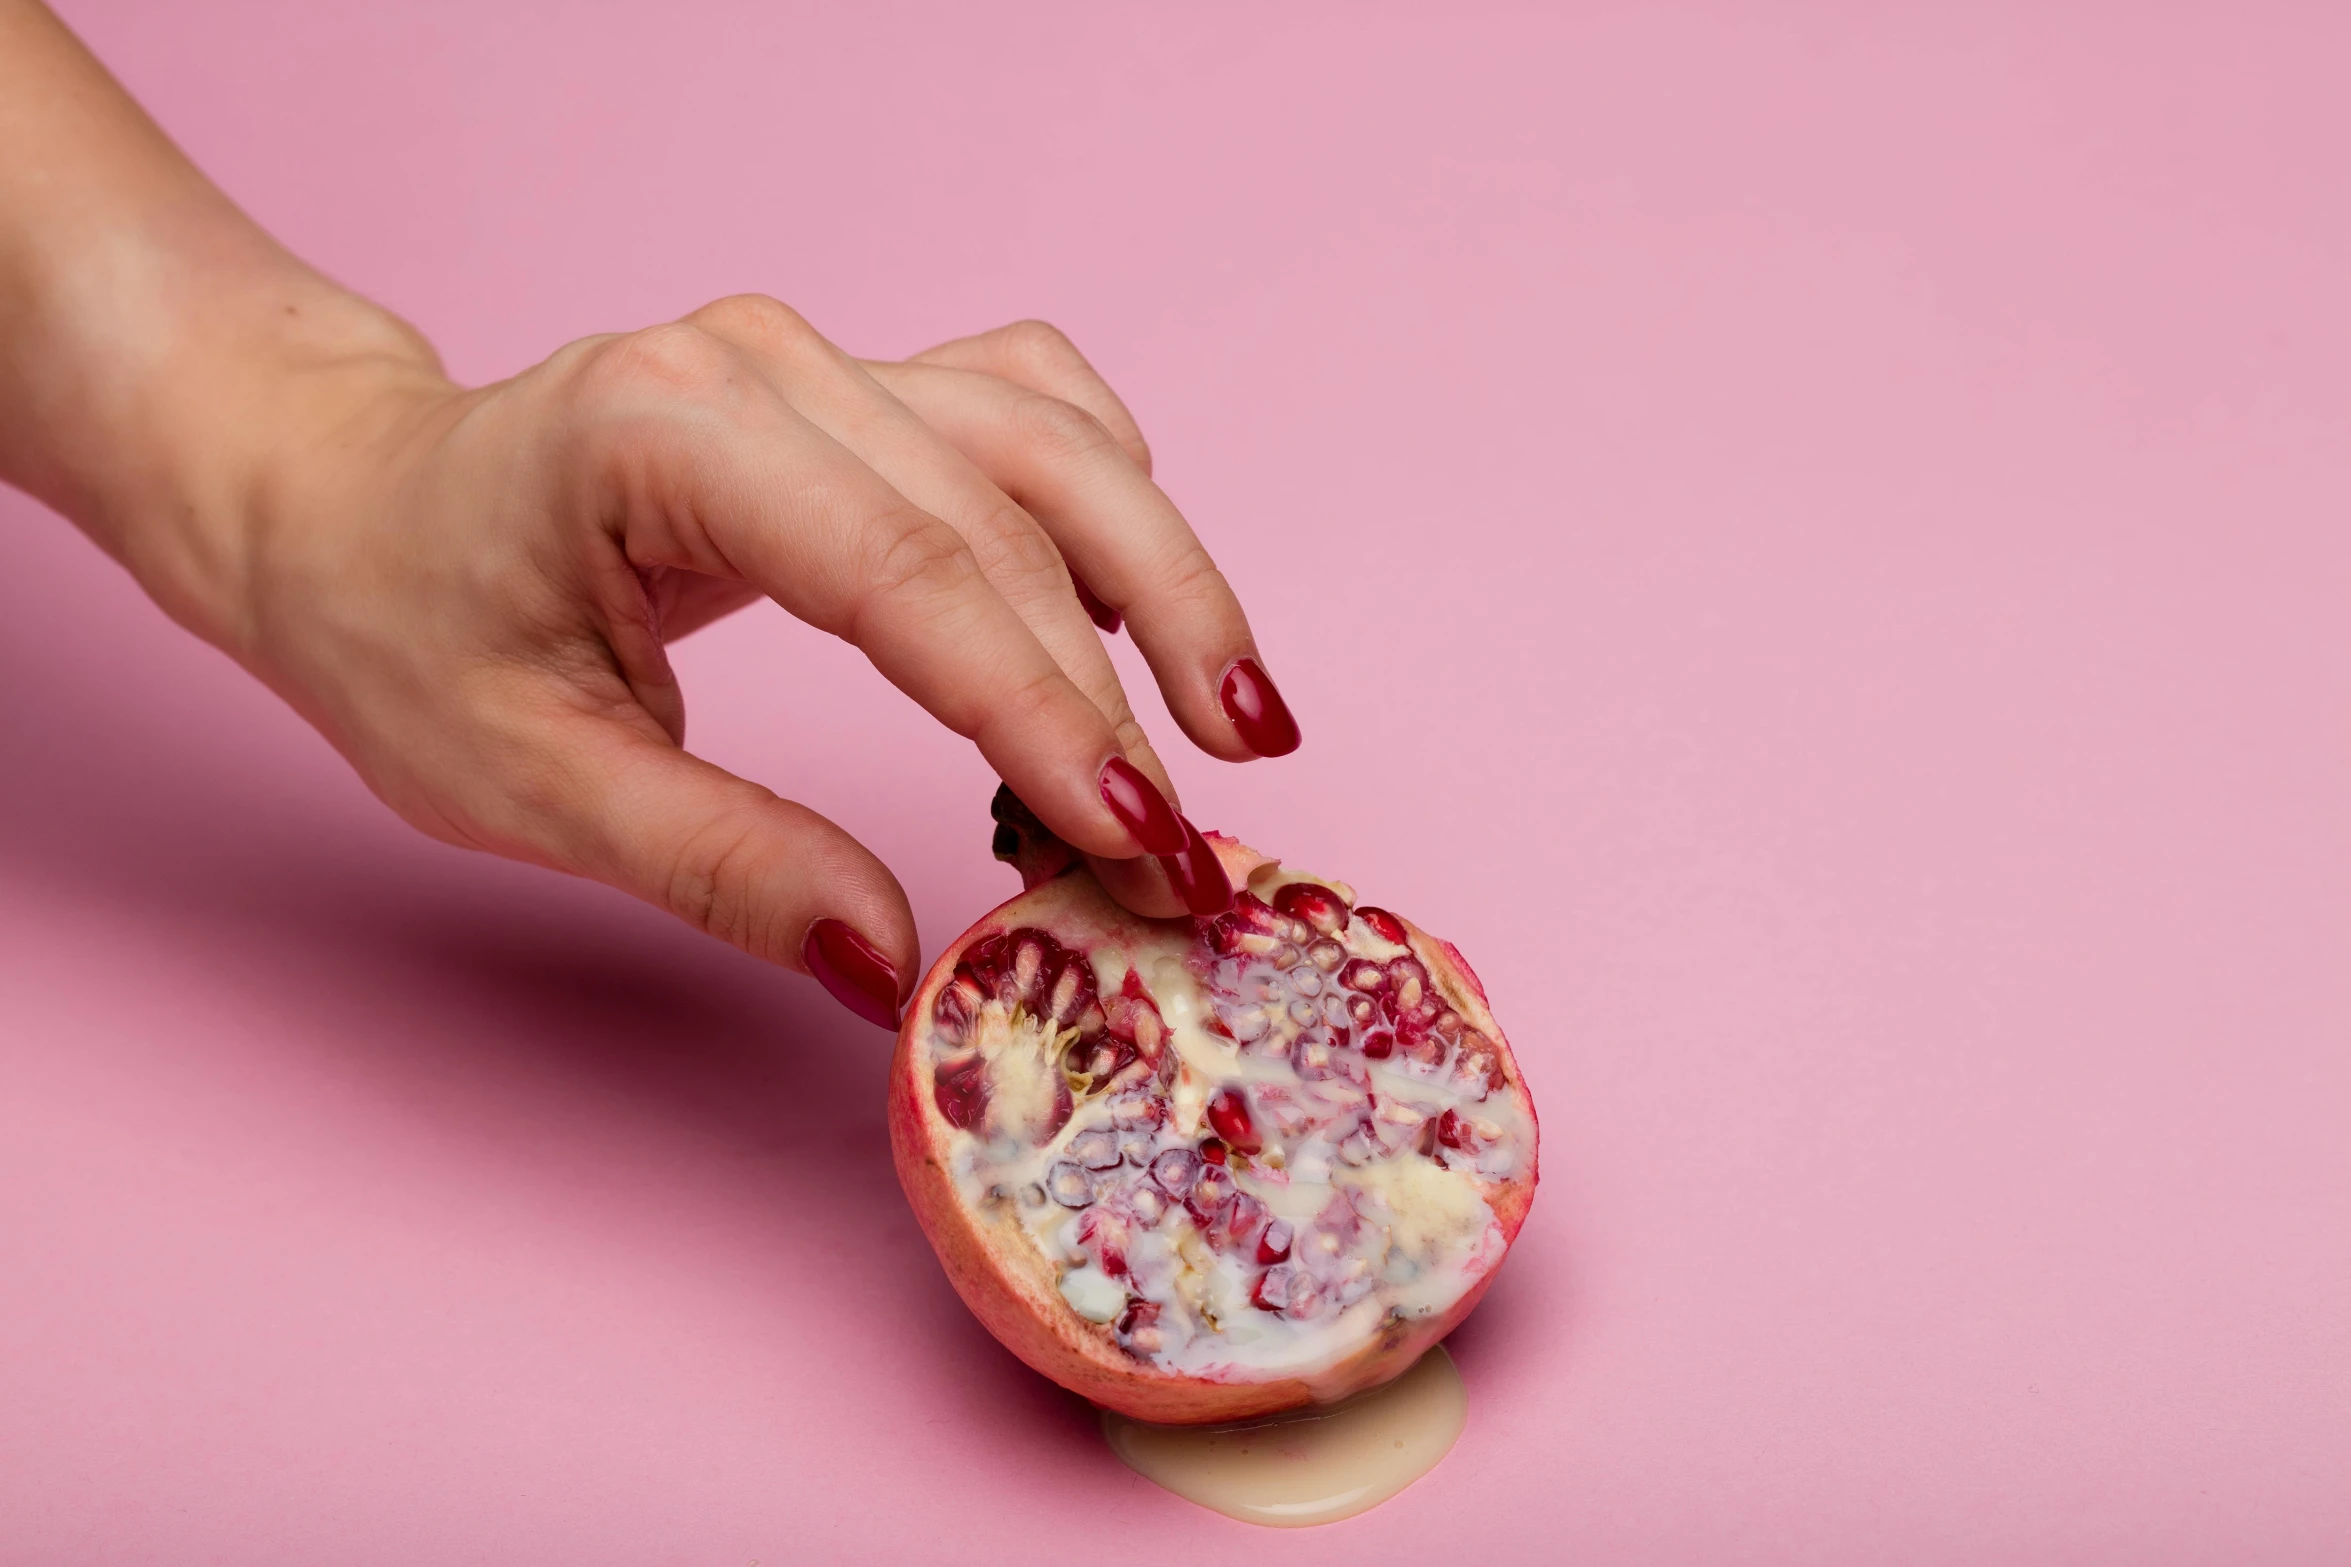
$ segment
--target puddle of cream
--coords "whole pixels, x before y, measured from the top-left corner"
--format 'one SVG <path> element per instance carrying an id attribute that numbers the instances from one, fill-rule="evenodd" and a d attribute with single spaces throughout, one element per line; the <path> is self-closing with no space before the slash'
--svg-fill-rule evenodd
<path id="1" fill-rule="evenodd" d="M 1458 1371 L 1441 1345 L 1393 1382 L 1331 1406 L 1298 1410 L 1241 1423 L 1200 1427 L 1157 1426 L 1104 1411 L 1103 1428 L 1111 1449 L 1133 1470 L 1180 1497 L 1237 1519 L 1263 1525 L 1292 1527 L 1326 1523 L 1358 1514 L 1392 1497 L 1437 1465 L 1452 1446 L 1465 1424 L 1467 1395 Z"/>

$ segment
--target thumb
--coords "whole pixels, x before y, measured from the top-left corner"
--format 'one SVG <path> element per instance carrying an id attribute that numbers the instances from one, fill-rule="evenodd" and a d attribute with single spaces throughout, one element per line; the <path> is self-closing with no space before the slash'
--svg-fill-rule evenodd
<path id="1" fill-rule="evenodd" d="M 563 868 L 616 886 L 761 959 L 809 973 L 851 1012 L 892 1029 L 919 968 L 919 944 L 906 894 L 886 867 L 846 831 L 814 811 L 691 755 L 636 725 L 583 715 L 561 754 L 551 850 Z"/>

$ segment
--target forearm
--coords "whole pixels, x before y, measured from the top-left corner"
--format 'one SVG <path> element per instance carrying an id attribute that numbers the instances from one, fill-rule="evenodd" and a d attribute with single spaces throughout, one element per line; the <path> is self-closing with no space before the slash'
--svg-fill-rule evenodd
<path id="1" fill-rule="evenodd" d="M 331 441 L 354 416 L 355 380 L 439 381 L 431 348 L 397 319 L 331 283 L 281 248 L 196 169 L 61 24 L 34 0 L 0 0 L 0 477 L 47 500 L 124 563 L 173 616 L 219 642 L 237 641 L 236 606 L 257 502 L 287 452 Z"/>

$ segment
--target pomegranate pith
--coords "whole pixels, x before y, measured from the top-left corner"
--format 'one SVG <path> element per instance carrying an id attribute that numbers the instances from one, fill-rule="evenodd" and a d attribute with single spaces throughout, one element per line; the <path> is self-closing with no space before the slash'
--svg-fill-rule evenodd
<path id="1" fill-rule="evenodd" d="M 1034 821 L 998 803 L 1030 888 L 962 937 L 934 967 L 909 1009 L 893 1067 L 890 1125 L 901 1181 L 959 1293 L 995 1334 L 1033 1367 L 1094 1401 L 1147 1421 L 1216 1422 L 1341 1397 L 1399 1374 L 1475 1305 L 1523 1222 L 1537 1180 L 1534 1109 L 1482 991 L 1454 951 L 1386 910 L 1358 908 L 1344 886 L 1295 874 L 1226 838 L 1208 836 L 1238 894 L 1227 912 L 1205 919 L 1142 920 L 1112 903 L 1082 864 L 1021 839 Z"/>

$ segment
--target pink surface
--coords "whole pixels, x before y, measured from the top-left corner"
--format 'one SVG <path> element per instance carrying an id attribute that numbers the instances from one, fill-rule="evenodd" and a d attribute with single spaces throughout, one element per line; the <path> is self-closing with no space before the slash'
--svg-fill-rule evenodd
<path id="1" fill-rule="evenodd" d="M 2342 10 L 1775 9 L 1543 15 L 1006 8 L 218 4 L 67 8 L 176 135 L 288 242 L 415 318 L 475 377 L 747 287 L 781 294 L 853 347 L 888 353 L 1027 313 L 1063 323 L 1129 395 L 1182 502 L 1242 588 L 1308 745 L 1245 771 L 1170 750 L 1193 815 L 1358 886 L 1459 940 L 1484 975 L 1543 1106 L 1546 1186 L 1515 1258 L 1455 1348 L 1473 1393 L 1468 1434 L 1435 1475 L 1367 1519 L 1277 1539 L 1193 1509 L 1122 1471 L 1075 1403 L 1003 1355 L 952 1298 L 895 1189 L 879 1113 L 887 1042 L 821 997 L 609 893 L 427 844 L 381 812 L 310 733 L 27 500 L 0 496 L 15 581 L 0 646 L 0 1551 L 8 1563 L 1037 1563 L 1116 1537 L 1111 1561 L 1750 1563 L 2339 1562 L 2351 1553 L 2351 947 L 2351 456 L 2351 210 Z M 986 856 L 985 770 L 838 646 L 764 611 L 682 647 L 699 747 L 845 821 L 900 870 L 933 949 L 1011 886 Z"/>

